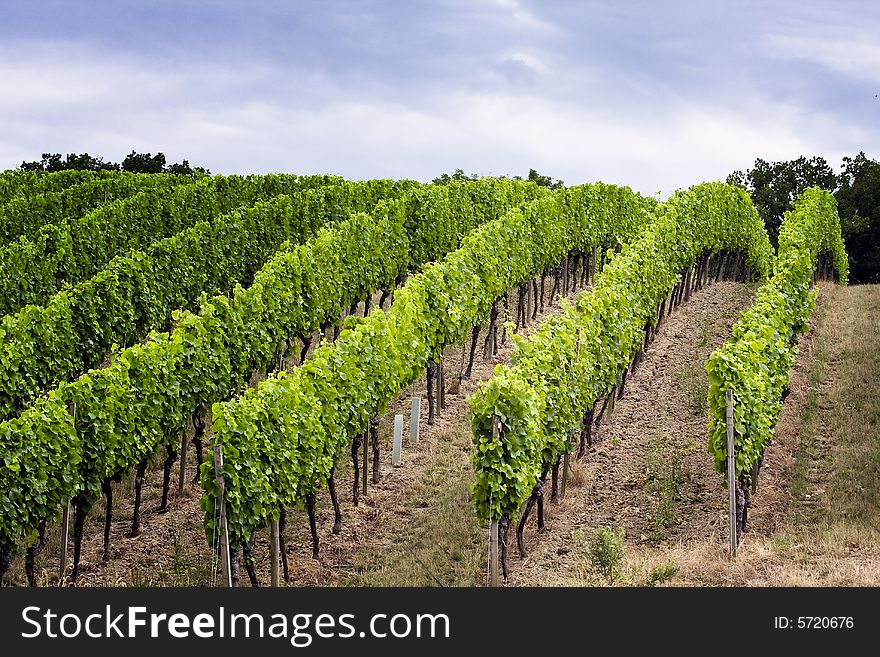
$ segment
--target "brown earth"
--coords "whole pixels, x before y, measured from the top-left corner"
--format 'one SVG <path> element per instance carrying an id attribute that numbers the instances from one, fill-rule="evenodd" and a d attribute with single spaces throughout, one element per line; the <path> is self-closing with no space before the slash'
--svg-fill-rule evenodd
<path id="1" fill-rule="evenodd" d="M 531 518 L 524 536 L 528 557 L 521 561 L 512 542 L 510 585 L 517 586 L 559 585 L 578 575 L 584 560 L 584 542 L 601 527 L 624 531 L 627 546 L 649 546 L 661 542 L 687 542 L 696 538 L 716 537 L 720 542 L 726 534 L 726 490 L 706 446 L 708 419 L 706 411 L 707 378 L 703 366 L 708 355 L 727 339 L 740 311 L 749 306 L 752 297 L 750 288 L 725 281 L 693 294 L 690 301 L 672 313 L 663 324 L 634 375 L 628 376 L 623 397 L 617 401 L 609 419 L 607 413 L 593 439 L 593 446 L 581 463 L 575 463 L 573 483 L 562 502 L 545 506 L 546 529 L 539 534 Z M 665 521 L 661 516 L 661 498 L 665 493 L 668 510 Z M 649 486 L 651 476 L 665 483 L 665 488 Z"/>
<path id="2" fill-rule="evenodd" d="M 290 586 L 331 586 L 358 583 L 358 573 L 376 566 L 385 548 L 399 542 L 400 532 L 405 532 L 414 515 L 431 514 L 431 500 L 411 497 L 425 477 L 431 478 L 439 457 L 457 465 L 457 477 L 469 476 L 468 441 L 462 441 L 459 430 L 468 428 L 466 396 L 475 390 L 478 382 L 489 378 L 495 365 L 506 361 L 513 347 L 513 341 L 505 338 L 494 357 L 482 359 L 486 331 L 482 331 L 470 380 L 459 379 L 468 358 L 462 345 L 447 348 L 444 357 L 447 406 L 430 427 L 427 422 L 426 382 L 424 378 L 397 396 L 380 423 L 381 462 L 379 484 L 370 483 L 367 497 L 361 496 L 357 507 L 352 502 L 353 472 L 349 458 L 339 465 L 336 480 L 343 517 L 342 532 L 332 535 L 333 512 L 327 492 L 318 499 L 317 512 L 320 558 L 313 561 L 307 513 L 301 508 L 288 510 L 286 540 L 290 571 Z M 151 464 L 144 486 L 140 536 L 129 538 L 134 492 L 133 479 L 114 485 L 114 510 L 108 563 L 102 560 L 104 499 L 93 508 L 86 526 L 78 586 L 208 586 L 218 580 L 205 537 L 202 512 L 198 507 L 201 485 L 190 483 L 197 470 L 193 447 L 188 451 L 187 482 L 182 496 L 176 496 L 178 463 L 173 468 L 171 501 L 166 512 L 158 512 L 162 483 L 161 457 Z M 57 585 L 58 527 L 51 527 L 49 544 L 37 563 L 40 585 Z M 391 465 L 392 422 L 395 412 L 405 415 L 403 460 L 397 468 Z M 254 552 L 260 584 L 269 582 L 268 531 L 256 535 Z M 423 399 L 418 443 L 409 442 L 411 397 L 414 393 Z M 558 296 L 554 304 L 545 308 L 521 333 L 526 334 L 552 313 L 561 312 Z M 22 559 L 18 559 L 9 576 L 13 581 L 24 582 Z M 498 336 L 502 342 L 504 320 L 516 318 L 500 314 Z M 474 515 L 469 504 L 459 509 L 462 514 Z M 248 586 L 248 579 L 242 564 L 241 585 Z M 515 292 L 510 293 L 511 309 L 515 307 Z M 552 287 L 552 277 L 548 277 L 547 295 Z M 460 434 L 455 441 L 448 440 L 453 432 Z"/>
<path id="3" fill-rule="evenodd" d="M 586 459 L 574 463 L 565 500 L 545 506 L 546 529 L 538 534 L 533 514 L 524 533 L 528 558 L 518 558 L 514 530 L 510 534 L 510 586 L 595 584 L 585 567 L 585 542 L 599 527 L 624 528 L 629 569 L 634 573 L 670 557 L 688 569 L 686 554 L 700 552 L 702 560 L 726 561 L 726 490 L 706 448 L 706 379 L 703 365 L 708 354 L 725 340 L 740 311 L 749 305 L 754 288 L 724 281 L 696 293 L 664 322 L 634 375 L 628 377 L 624 396 L 603 420 Z M 472 378 L 456 386 L 462 366 L 462 346 L 448 348 L 445 357 L 448 406 L 430 427 L 423 412 L 418 444 L 405 440 L 401 465 L 391 466 L 391 429 L 394 412 L 405 415 L 404 435 L 408 437 L 410 400 L 413 393 L 425 400 L 424 378 L 393 401 L 381 424 L 381 479 L 355 507 L 351 502 L 352 472 L 350 460 L 340 464 L 337 480 L 344 520 L 341 534 L 332 535 L 333 513 L 326 493 L 318 502 L 319 559 L 313 560 L 306 512 L 300 508 L 288 512 L 286 538 L 292 586 L 385 585 L 480 585 L 485 581 L 486 531 L 474 518 L 468 490 L 472 478 L 466 396 L 511 354 L 511 339 L 487 362 L 481 358 L 483 332 Z M 155 512 L 161 490 L 161 463 L 156 463 L 147 478 L 141 536 L 128 538 L 133 484 L 129 481 L 117 486 L 110 562 L 101 562 L 102 507 L 94 509 L 86 530 L 80 585 L 189 586 L 209 585 L 216 580 L 198 506 L 201 487 L 188 484 L 182 497 L 173 497 L 167 514 Z M 791 480 L 799 441 L 799 417 L 808 390 L 808 373 L 816 342 L 813 329 L 802 338 L 800 352 L 774 444 L 768 451 L 753 504 L 744 549 L 773 534 L 789 510 Z M 715 563 L 709 575 L 696 566 L 685 581 L 696 584 L 746 582 Z M 42 585 L 57 583 L 57 537 L 38 561 Z M 261 585 L 269 581 L 267 532 L 260 532 L 255 545 L 256 564 Z M 195 474 L 195 458 L 190 448 L 188 480 Z M 20 562 L 10 576 L 23 581 Z M 558 303 L 537 318 L 560 312 Z M 240 583 L 249 585 L 243 566 Z"/>

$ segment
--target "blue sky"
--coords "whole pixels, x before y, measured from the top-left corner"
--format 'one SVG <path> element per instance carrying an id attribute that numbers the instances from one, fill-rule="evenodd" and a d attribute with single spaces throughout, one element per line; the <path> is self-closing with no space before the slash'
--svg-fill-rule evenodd
<path id="1" fill-rule="evenodd" d="M 330 172 L 353 178 L 430 178 L 456 168 L 487 175 L 526 175 L 530 166 L 571 184 L 600 180 L 625 184 L 647 194 L 668 192 L 751 166 L 756 157 L 772 160 L 821 155 L 837 168 L 842 156 L 863 152 L 880 159 L 880 4 L 871 0 L 826 2 L 570 1 L 491 0 L 385 1 L 88 1 L 3 1 L 0 29 L 0 168 L 11 168 L 44 152 L 86 152 L 119 162 L 129 151 L 164 152 L 170 161 L 188 160 L 218 173 L 288 171 L 305 173 Z"/>

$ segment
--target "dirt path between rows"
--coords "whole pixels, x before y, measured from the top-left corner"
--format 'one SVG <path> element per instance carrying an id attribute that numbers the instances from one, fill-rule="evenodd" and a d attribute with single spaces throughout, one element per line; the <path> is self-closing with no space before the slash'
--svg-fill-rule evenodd
<path id="1" fill-rule="evenodd" d="M 650 546 L 656 542 L 685 542 L 694 537 L 720 536 L 725 526 L 726 492 L 706 450 L 705 374 L 702 368 L 708 353 L 726 339 L 740 311 L 750 304 L 752 288 L 722 281 L 692 295 L 691 300 L 668 317 L 610 417 L 606 417 L 584 462 L 575 464 L 565 500 L 546 506 L 546 530 L 538 535 L 533 516 L 526 531 L 527 560 L 518 558 L 511 530 L 510 586 L 570 584 L 583 564 L 583 540 L 601 526 L 625 529 L 628 544 Z M 381 479 L 355 507 L 352 502 L 352 470 L 349 458 L 340 464 L 337 480 L 344 520 L 341 533 L 332 535 L 333 516 L 326 491 L 318 501 L 319 560 L 311 559 L 311 542 L 306 511 L 292 508 L 288 515 L 286 537 L 291 586 L 395 585 L 480 585 L 485 579 L 486 535 L 473 513 L 469 489 L 473 477 L 469 457 L 471 447 L 466 398 L 513 350 L 509 338 L 489 361 L 481 359 L 482 338 L 471 379 L 459 382 L 463 352 L 461 346 L 446 349 L 445 366 L 448 406 L 431 427 L 423 413 L 418 444 L 405 440 L 401 466 L 391 466 L 391 429 L 394 412 L 405 416 L 404 436 L 409 436 L 409 410 L 413 392 L 425 401 L 425 378 L 392 402 L 381 424 Z M 142 535 L 134 539 L 126 536 L 131 515 L 131 481 L 119 485 L 111 542 L 112 559 L 107 563 L 100 561 L 102 502 L 97 505 L 86 531 L 80 585 L 188 586 L 209 585 L 215 580 L 199 507 L 200 485 L 188 485 L 182 497 L 175 497 L 167 513 L 155 512 L 161 488 L 161 467 L 152 469 L 146 485 Z M 656 474 L 679 469 L 677 490 L 668 516 L 658 525 L 661 492 L 646 484 L 649 463 Z M 269 582 L 268 535 L 262 531 L 256 538 L 254 555 L 261 585 Z M 52 558 L 43 558 L 42 584 L 52 584 Z M 538 320 L 560 311 L 558 302 L 539 314 Z M 191 450 L 188 477 L 196 473 Z M 242 566 L 241 584 L 249 585 Z"/>
<path id="2" fill-rule="evenodd" d="M 586 462 L 575 466 L 574 473 L 577 485 L 561 504 L 550 505 L 546 529 L 539 536 L 532 520 L 526 533 L 528 556 L 524 561 L 512 553 L 510 586 L 573 586 L 603 584 L 604 580 L 590 569 L 587 543 L 600 527 L 625 531 L 625 556 L 620 566 L 621 584 L 645 585 L 652 568 L 675 564 L 674 586 L 762 586 L 814 581 L 809 578 L 781 574 L 788 570 L 800 572 L 804 557 L 786 552 L 795 542 L 783 532 L 801 514 L 791 492 L 801 448 L 801 419 L 812 389 L 811 376 L 818 340 L 816 326 L 818 311 L 811 317 L 809 330 L 799 339 L 799 352 L 789 380 L 790 393 L 783 407 L 758 480 L 757 492 L 752 498 L 748 525 L 736 563 L 729 560 L 726 528 L 727 492 L 706 448 L 707 430 L 705 360 L 729 335 L 732 324 L 752 299 L 752 289 L 726 282 L 700 292 L 663 326 L 634 378 L 629 379 L 625 396 L 617 402 L 613 418 L 604 426 Z M 824 307 L 833 285 L 822 281 L 817 307 Z"/>
<path id="3" fill-rule="evenodd" d="M 320 558 L 313 561 L 307 514 L 302 508 L 289 510 L 285 535 L 290 572 L 290 586 L 326 586 L 385 583 L 370 573 L 386 570 L 383 560 L 408 532 L 418 532 L 418 520 L 436 514 L 432 506 L 450 483 L 458 483 L 459 499 L 449 501 L 458 517 L 476 527 L 477 522 L 468 498 L 471 475 L 469 460 L 470 438 L 468 429 L 466 396 L 475 390 L 479 382 L 490 377 L 496 364 L 506 362 L 514 345 L 509 336 L 488 361 L 481 358 L 486 331 L 481 333 L 471 378 L 461 381 L 463 346 L 448 347 L 444 356 L 447 406 L 431 426 L 427 424 L 425 377 L 403 392 L 391 404 L 380 425 L 381 460 L 379 484 L 370 483 L 367 497 L 361 496 L 357 507 L 352 502 L 353 473 L 350 458 L 339 464 L 336 479 L 343 517 L 342 532 L 332 535 L 333 513 L 326 490 L 317 501 L 317 526 L 320 543 Z M 127 537 L 132 516 L 133 484 L 130 480 L 114 486 L 114 517 L 111 533 L 111 560 L 102 562 L 103 500 L 94 505 L 86 527 L 79 586 L 207 586 L 217 581 L 203 527 L 203 515 L 198 506 L 201 485 L 188 483 L 182 496 L 173 495 L 168 510 L 161 514 L 157 509 L 161 493 L 161 462 L 152 464 L 143 490 L 142 533 L 136 538 Z M 263 586 L 269 582 L 268 531 L 256 535 L 254 553 L 259 581 Z M 39 561 L 41 585 L 56 583 L 57 540 L 52 539 Z M 402 464 L 393 468 L 391 461 L 392 424 L 395 412 L 405 416 Z M 417 566 L 422 572 L 400 573 L 396 584 L 434 585 L 445 582 L 437 577 L 438 568 Z M 422 410 L 419 441 L 415 444 L 409 442 L 411 395 L 421 396 Z M 470 584 L 479 580 L 479 567 L 472 557 L 483 549 L 480 545 L 463 546 L 473 564 L 456 582 Z M 521 333 L 528 335 L 546 317 L 561 310 L 558 295 L 552 307 L 548 304 Z M 187 478 L 190 482 L 196 472 L 193 448 L 189 448 Z M 452 560 L 460 559 L 461 549 L 452 545 L 448 552 Z M 241 566 L 241 586 L 248 586 L 248 577 Z M 514 313 L 516 294 L 512 292 L 509 312 Z M 499 317 L 499 342 L 502 334 L 503 315 Z M 548 277 L 548 297 L 553 277 Z M 175 483 L 178 465 L 173 465 Z"/>
<path id="4" fill-rule="evenodd" d="M 628 377 L 623 398 L 616 401 L 613 414 L 602 422 L 587 456 L 573 467 L 573 485 L 560 503 L 546 505 L 546 529 L 538 535 L 533 517 L 524 535 L 528 557 L 522 561 L 516 553 L 515 537 L 511 531 L 510 586 L 570 585 L 573 579 L 584 581 L 584 543 L 601 527 L 624 532 L 627 546 L 649 546 L 665 542 L 685 542 L 698 537 L 719 536 L 726 531 L 726 490 L 706 446 L 708 418 L 706 404 L 707 380 L 703 365 L 709 354 L 729 337 L 731 326 L 752 300 L 751 287 L 723 281 L 698 292 L 665 321 L 634 375 Z"/>
<path id="5" fill-rule="evenodd" d="M 706 377 L 702 367 L 708 354 L 725 340 L 740 312 L 751 303 L 753 288 L 725 281 L 694 294 L 689 302 L 673 313 L 664 324 L 611 416 L 602 426 L 585 464 L 578 464 L 565 502 L 547 505 L 547 529 L 538 536 L 532 519 L 526 540 L 529 557 L 522 563 L 515 554 L 515 537 L 511 531 L 510 585 L 548 585 L 579 567 L 583 551 L 576 545 L 600 526 L 623 526 L 631 542 L 650 544 L 652 540 L 676 541 L 720 531 L 724 527 L 726 494 L 706 448 Z M 404 467 L 387 471 L 383 483 L 371 491 L 369 500 L 353 511 L 357 520 L 335 538 L 328 533 L 333 520 L 325 507 L 321 521 L 321 537 L 329 537 L 320 562 L 298 561 L 296 580 L 316 584 L 479 585 L 485 580 L 486 532 L 475 520 L 468 490 L 473 477 L 469 461 L 470 441 L 465 395 L 490 374 L 491 365 L 480 364 L 439 422 L 426 433 L 415 450 L 407 449 Z M 656 503 L 644 486 L 648 458 L 656 458 L 660 454 L 680 453 L 686 479 L 675 502 L 678 516 L 655 537 L 650 518 Z M 307 553 L 308 537 L 303 517 L 295 536 L 297 554 Z M 449 524 L 472 524 L 454 535 L 461 544 L 446 544 Z M 456 371 L 460 350 L 447 354 L 447 376 Z M 438 545 L 432 551 L 424 546 L 432 536 L 413 538 L 409 534 L 431 531 Z M 409 395 L 397 400 L 398 412 L 408 413 Z M 507 361 L 510 343 L 500 350 L 495 362 Z M 446 493 L 451 488 L 456 490 L 453 511 Z M 351 485 L 350 475 L 343 473 L 344 488 Z M 401 566 L 411 569 L 410 573 L 390 572 Z"/>

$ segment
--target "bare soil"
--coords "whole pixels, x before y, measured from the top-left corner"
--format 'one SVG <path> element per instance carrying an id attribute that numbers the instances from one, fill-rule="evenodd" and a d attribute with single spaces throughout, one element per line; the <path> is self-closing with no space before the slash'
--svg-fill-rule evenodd
<path id="1" fill-rule="evenodd" d="M 526 559 L 517 556 L 514 523 L 509 536 L 510 587 L 596 584 L 586 569 L 585 542 L 600 526 L 625 530 L 628 569 L 635 573 L 672 558 L 682 570 L 673 583 L 700 585 L 774 583 L 773 575 L 790 556 L 780 549 L 777 533 L 793 514 L 791 489 L 800 442 L 801 416 L 810 391 L 810 370 L 817 343 L 815 327 L 804 335 L 773 445 L 768 449 L 752 508 L 740 565 L 731 568 L 726 559 L 726 490 L 706 448 L 706 356 L 729 336 L 730 327 L 751 301 L 755 287 L 725 282 L 706 287 L 666 318 L 610 415 L 606 413 L 586 458 L 574 463 L 565 499 L 545 505 L 546 529 L 538 534 L 533 514 L 525 531 Z M 338 466 L 337 485 L 344 519 L 341 534 L 332 535 L 333 514 L 327 493 L 318 500 L 319 559 L 312 559 L 307 515 L 302 508 L 288 511 L 286 545 L 292 586 L 405 585 L 481 585 L 485 582 L 486 528 L 475 519 L 468 490 L 472 477 L 466 396 L 511 354 L 512 342 L 509 338 L 489 360 L 482 359 L 483 331 L 471 380 L 459 380 L 466 352 L 461 345 L 447 348 L 444 358 L 448 406 L 430 427 L 427 420 L 424 378 L 400 394 L 381 421 L 381 479 L 356 506 L 352 502 L 353 473 L 349 459 Z M 198 505 L 201 486 L 188 484 L 181 497 L 173 496 L 167 513 L 156 513 L 162 478 L 160 461 L 152 467 L 147 479 L 141 536 L 129 539 L 133 483 L 117 485 L 110 562 L 101 562 L 102 501 L 92 513 L 86 530 L 80 586 L 210 586 L 216 579 Z M 42 585 L 57 583 L 57 538 L 38 561 Z M 404 415 L 404 447 L 401 465 L 391 465 L 391 432 L 394 413 Z M 260 584 L 269 583 L 268 537 L 265 531 L 257 535 L 254 553 Z M 418 443 L 408 440 L 411 396 L 423 399 Z M 188 480 L 196 473 L 193 449 L 189 449 Z M 539 314 L 538 320 L 560 311 L 558 302 Z M 242 565 L 241 585 L 249 585 Z M 828 288 L 824 287 L 819 303 L 825 303 Z M 806 495 L 817 494 L 815 480 Z"/>
<path id="2" fill-rule="evenodd" d="M 660 542 L 688 542 L 697 538 L 718 537 L 719 542 L 726 531 L 727 493 L 706 446 L 708 419 L 705 403 L 708 382 L 703 366 L 709 353 L 726 340 L 741 310 L 751 303 L 752 289 L 732 282 L 722 282 L 700 290 L 666 319 L 634 374 L 627 377 L 624 396 L 617 401 L 610 417 L 606 414 L 594 435 L 593 445 L 581 463 L 575 463 L 573 484 L 559 504 L 545 506 L 545 530 L 539 534 L 532 517 L 525 533 L 527 559 L 520 560 L 512 539 L 510 586 L 560 585 L 582 574 L 585 541 L 601 527 L 625 531 L 626 547 L 639 546 L 646 548 Z M 650 469 L 667 473 L 668 523 L 660 522 L 660 495 L 648 485 Z M 676 476 L 669 475 L 674 465 Z"/>
<path id="3" fill-rule="evenodd" d="M 503 321 L 515 319 L 516 291 L 510 293 L 509 312 L 499 314 L 497 354 L 483 359 L 485 329 L 481 332 L 471 378 L 462 378 L 471 344 L 447 347 L 444 356 L 447 407 L 428 425 L 425 377 L 395 398 L 380 424 L 381 459 L 379 484 L 372 484 L 372 468 L 367 496 L 361 494 L 357 507 L 352 502 L 353 472 L 349 458 L 337 466 L 336 483 L 343 516 L 342 532 L 332 535 L 333 510 L 326 490 L 317 503 L 317 526 L 320 543 L 320 559 L 312 559 L 308 516 L 303 508 L 288 510 L 285 538 L 292 586 L 335 586 L 370 582 L 369 570 L 382 570 L 383 553 L 400 543 L 416 517 L 431 515 L 436 492 L 449 483 L 449 473 L 437 480 L 438 465 L 451 465 L 460 482 L 470 475 L 469 440 L 461 440 L 468 431 L 466 396 L 475 390 L 479 382 L 490 377 L 496 364 L 506 362 L 513 347 L 512 339 L 503 335 Z M 150 466 L 144 486 L 140 536 L 129 538 L 134 492 L 133 480 L 114 485 L 114 511 L 110 544 L 110 561 L 102 561 L 104 499 L 93 508 L 86 526 L 78 586 L 204 586 L 219 580 L 203 528 L 203 514 L 198 505 L 201 485 L 191 483 L 197 469 L 193 446 L 188 447 L 187 483 L 181 496 L 176 495 L 178 464 L 173 466 L 172 493 L 167 511 L 158 512 L 162 483 L 162 454 Z M 51 527 L 52 540 L 37 561 L 40 585 L 57 585 L 58 527 Z M 256 535 L 254 554 L 260 585 L 270 582 L 268 530 Z M 391 462 L 393 416 L 397 413 L 404 414 L 404 445 L 401 463 L 395 468 Z M 421 397 L 422 412 L 417 443 L 410 441 L 410 412 L 413 395 Z M 551 306 L 548 302 L 520 333 L 528 335 L 548 315 L 561 312 L 559 295 Z M 20 583 L 24 580 L 22 563 L 17 563 L 9 576 Z M 467 584 L 478 583 L 481 574 L 476 569 L 467 576 Z M 456 512 L 474 515 L 468 500 Z M 249 585 L 243 562 L 240 571 L 242 587 Z M 547 296 L 552 286 L 552 277 L 548 277 Z M 460 552 L 456 547 L 449 548 L 451 556 Z M 482 552 L 482 547 L 474 544 L 470 548 Z M 429 582 L 438 583 L 429 573 Z"/>

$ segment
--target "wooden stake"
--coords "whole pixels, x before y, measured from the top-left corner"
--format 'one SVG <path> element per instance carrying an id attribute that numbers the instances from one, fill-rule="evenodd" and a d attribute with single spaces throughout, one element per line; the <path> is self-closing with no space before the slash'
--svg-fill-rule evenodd
<path id="1" fill-rule="evenodd" d="M 225 485 L 222 470 L 223 464 L 222 449 L 220 444 L 214 444 L 215 481 L 219 489 L 220 499 L 219 519 L 220 529 L 219 545 L 220 553 L 220 567 L 223 586 L 232 587 L 232 579 L 227 520 L 225 506 Z"/>
<path id="2" fill-rule="evenodd" d="M 428 425 L 433 425 L 435 412 L 434 389 L 434 382 L 436 370 L 436 364 L 432 362 L 427 365 L 426 374 L 427 398 L 428 417 L 427 420 Z"/>
<path id="3" fill-rule="evenodd" d="M 569 290 L 569 258 L 568 254 L 564 257 L 563 266 L 563 297 L 567 297 Z"/>
<path id="4" fill-rule="evenodd" d="M 490 520 L 489 555 L 489 586 L 496 587 L 500 585 L 499 552 L 499 521 L 494 519 Z M 493 441 L 499 440 L 500 434 L 500 418 L 497 416 L 492 416 L 492 435 Z"/>
<path id="5" fill-rule="evenodd" d="M 728 511 L 728 525 L 730 549 L 730 558 L 735 560 L 737 552 L 737 540 L 736 521 L 737 517 L 736 506 L 735 467 L 734 429 L 733 396 L 733 390 L 727 390 L 726 394 L 727 408 L 726 418 L 727 438 L 728 497 L 729 506 Z"/>
<path id="6" fill-rule="evenodd" d="M 363 449 L 362 481 L 362 492 L 365 497 L 368 491 L 368 467 L 369 461 L 368 456 L 369 434 L 369 428 L 364 430 Z"/>
<path id="7" fill-rule="evenodd" d="M 491 520 L 489 525 L 490 535 L 489 558 L 489 586 L 496 587 L 500 585 L 499 551 L 499 522 L 496 520 Z"/>
<path id="8" fill-rule="evenodd" d="M 528 285 L 526 303 L 527 311 L 526 320 L 525 324 L 528 325 L 529 321 L 531 321 L 533 309 L 533 287 L 530 279 L 527 284 Z"/>
<path id="9" fill-rule="evenodd" d="M 67 554 L 69 538 L 69 522 L 71 506 L 69 498 L 66 504 L 62 511 L 61 534 L 60 564 L 59 569 L 59 579 L 62 586 L 63 584 L 66 572 L 67 560 Z"/>
<path id="10" fill-rule="evenodd" d="M 590 272 L 589 281 L 591 285 L 595 284 L 596 265 L 597 257 L 597 246 L 594 245 L 592 248 L 592 255 L 590 265 Z"/>
<path id="11" fill-rule="evenodd" d="M 180 460 L 178 490 L 178 495 L 182 496 L 184 489 L 184 485 L 186 473 L 186 461 L 188 440 L 187 431 L 185 428 L 181 435 Z"/>
<path id="12" fill-rule="evenodd" d="M 60 561 L 59 570 L 59 584 L 63 586 L 64 582 L 67 564 L 67 555 L 69 539 L 69 523 L 71 508 L 71 503 L 69 498 L 62 512 L 61 533 Z M 76 402 L 71 402 L 68 407 L 68 411 L 72 418 L 72 422 L 75 430 L 76 416 Z"/>
<path id="13" fill-rule="evenodd" d="M 279 521 L 274 519 L 270 521 L 270 553 L 271 575 L 271 586 L 276 587 L 280 585 L 280 538 Z"/>
<path id="14" fill-rule="evenodd" d="M 564 455 L 563 464 L 563 471 L 562 478 L 560 496 L 563 500 L 565 497 L 570 467 L 570 455 L 567 450 Z"/>
<path id="15" fill-rule="evenodd" d="M 446 392 L 445 379 L 445 367 L 443 354 L 442 351 L 438 363 L 438 416 L 441 410 L 445 409 L 446 405 L 445 392 Z"/>

